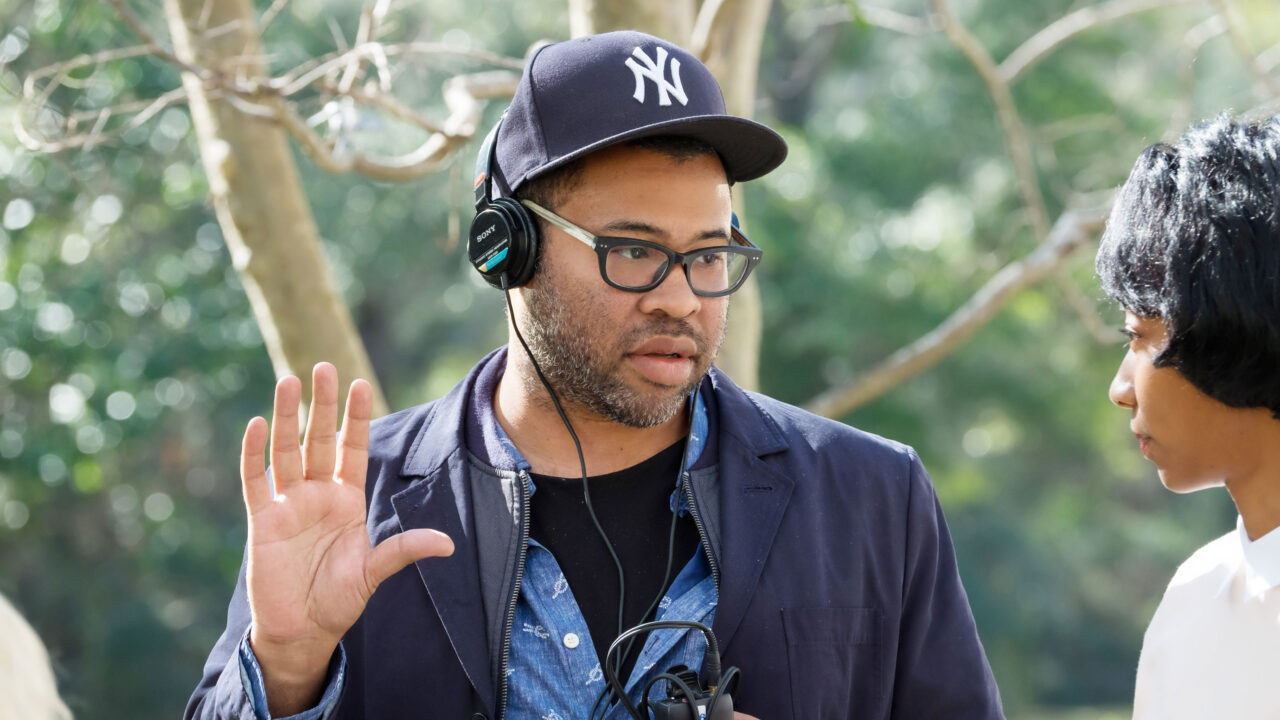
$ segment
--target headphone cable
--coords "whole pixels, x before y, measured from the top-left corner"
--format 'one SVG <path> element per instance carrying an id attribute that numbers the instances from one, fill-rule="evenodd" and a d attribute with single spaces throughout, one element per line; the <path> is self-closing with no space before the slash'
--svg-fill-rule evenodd
<path id="1" fill-rule="evenodd" d="M 572 439 L 579 461 L 584 501 L 590 518 L 599 536 L 602 540 L 617 570 L 619 590 L 616 643 L 628 634 L 626 648 L 616 661 L 616 668 L 612 670 L 606 667 L 613 652 L 607 652 L 606 657 L 601 659 L 601 668 L 610 676 L 616 676 L 636 640 L 636 635 L 630 632 L 624 633 L 625 579 L 623 566 L 607 534 L 594 510 L 591 500 L 585 458 L 581 443 L 556 393 L 542 370 L 519 329 L 510 295 L 507 273 L 502 273 L 500 280 L 514 332 L 531 363 L 541 383 L 545 387 L 562 422 Z M 656 596 L 639 620 L 642 626 L 646 619 L 656 608 L 665 592 L 673 564 L 675 532 L 677 524 L 679 497 L 669 528 L 667 557 L 663 580 Z M 620 685 L 615 678 L 612 684 L 607 683 L 596 703 L 597 707 L 602 697 L 612 690 L 629 710 L 635 710 L 624 692 L 619 690 Z M 681 460 L 677 491 L 683 487 L 688 448 L 686 444 Z"/>
<path id="2" fill-rule="evenodd" d="M 617 621 L 617 634 L 622 635 L 624 622 L 625 584 L 624 568 L 595 512 L 591 500 L 585 459 L 581 443 L 568 418 L 557 395 L 530 350 L 518 327 L 508 288 L 507 274 L 503 273 L 501 281 L 511 319 L 512 326 L 520 343 L 531 362 L 539 379 L 548 392 L 558 413 L 574 444 L 579 460 L 584 501 L 590 518 L 599 536 L 602 540 L 617 570 L 619 590 L 619 603 Z"/>

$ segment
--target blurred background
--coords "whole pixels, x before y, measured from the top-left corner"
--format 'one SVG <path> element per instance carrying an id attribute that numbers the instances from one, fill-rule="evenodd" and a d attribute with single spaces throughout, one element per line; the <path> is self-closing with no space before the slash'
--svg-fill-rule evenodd
<path id="1" fill-rule="evenodd" d="M 1143 630 L 1173 570 L 1194 548 L 1233 528 L 1234 509 L 1224 491 L 1177 497 L 1162 488 L 1105 392 L 1121 351 L 1120 314 L 1097 291 L 1091 261 L 1109 196 L 1143 148 L 1221 112 L 1274 114 L 1280 86 L 1280 11 L 1272 0 L 1221 2 L 1022 0 L 778 0 L 723 3 L 718 28 L 748 4 L 757 15 L 741 33 L 760 53 L 749 112 L 786 135 L 792 151 L 783 168 L 739 191 L 746 230 L 766 254 L 756 276 L 760 303 L 735 312 L 732 322 L 761 330 L 731 350 L 762 391 L 915 446 L 931 471 L 954 537 L 966 588 L 1010 718 L 1126 717 Z M 145 3 L 0 0 L 0 586 L 48 643 L 63 694 L 79 718 L 178 717 L 222 624 L 246 538 L 236 462 L 247 418 L 269 412 L 275 369 L 219 213 L 200 154 L 228 150 L 199 135 L 183 97 L 179 64 L 153 52 L 125 52 L 150 40 L 172 49 L 167 13 L 215 14 L 231 1 Z M 433 0 L 429 3 L 340 0 L 258 0 L 254 8 L 266 72 L 293 79 L 367 40 L 410 49 L 371 56 L 344 89 L 344 65 L 286 99 L 321 142 L 310 154 L 296 138 L 287 141 L 330 273 L 301 280 L 321 294 L 331 283 L 348 309 L 389 408 L 403 408 L 442 395 L 485 352 L 506 340 L 500 298 L 467 267 L 459 237 L 471 219 L 471 175 L 479 139 L 506 105 L 500 91 L 476 105 L 471 126 L 440 130 L 357 93 L 389 90 L 400 106 L 442 124 L 457 108 L 445 100 L 454 76 L 514 71 L 535 41 L 568 38 L 583 9 L 563 0 Z M 356 159 L 409 154 L 436 135 L 448 140 L 433 165 L 400 180 L 378 169 L 340 173 Z M 849 398 L 895 351 L 919 359 L 919 339 L 943 341 L 919 372 L 885 375 L 884 390 Z M 303 333 L 342 344 L 342 328 L 319 326 Z M 1034 254 L 1056 242 L 1062 249 L 1047 265 Z M 208 21 L 196 35 L 216 39 L 222 26 Z"/>

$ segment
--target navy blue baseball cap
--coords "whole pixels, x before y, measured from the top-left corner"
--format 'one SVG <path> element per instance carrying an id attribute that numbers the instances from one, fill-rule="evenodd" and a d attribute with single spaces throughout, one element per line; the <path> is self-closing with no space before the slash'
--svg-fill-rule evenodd
<path id="1" fill-rule="evenodd" d="M 700 140 L 717 151 L 730 183 L 756 179 L 780 165 L 787 153 L 787 145 L 780 135 L 763 124 L 727 114 L 720 87 L 707 67 L 688 51 L 651 35 L 633 31 L 621 31 L 577 38 L 544 46 L 530 58 L 497 135 L 493 179 L 506 196 L 526 181 L 595 151 L 623 141 L 657 135 L 683 136 Z"/>

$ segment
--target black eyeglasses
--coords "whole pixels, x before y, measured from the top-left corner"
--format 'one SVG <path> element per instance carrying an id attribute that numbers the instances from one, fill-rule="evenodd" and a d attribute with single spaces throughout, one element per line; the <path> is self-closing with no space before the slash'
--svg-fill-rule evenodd
<path id="1" fill-rule="evenodd" d="M 643 292 L 653 289 L 663 282 L 676 263 L 682 266 L 691 289 L 697 296 L 716 297 L 731 294 L 739 288 L 762 257 L 762 252 L 734 225 L 731 237 L 740 244 L 702 248 L 682 254 L 656 243 L 634 238 L 597 236 L 531 201 L 522 199 L 523 204 L 536 214 L 595 250 L 598 256 L 601 275 L 608 285 L 625 291 Z"/>

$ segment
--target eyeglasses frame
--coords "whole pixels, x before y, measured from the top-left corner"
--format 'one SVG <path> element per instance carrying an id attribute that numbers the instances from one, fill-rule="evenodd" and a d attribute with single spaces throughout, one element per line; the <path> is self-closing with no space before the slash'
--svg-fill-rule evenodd
<path id="1" fill-rule="evenodd" d="M 721 297 L 729 295 L 741 287 L 762 258 L 763 251 L 752 243 L 746 235 L 735 225 L 731 226 L 731 238 L 741 244 L 708 247 L 681 253 L 657 243 L 636 238 L 598 236 L 532 201 L 526 199 L 519 201 L 537 215 L 594 250 L 598 256 L 600 276 L 610 287 L 629 292 L 648 292 L 664 282 L 674 266 L 678 264 L 682 267 L 691 291 L 702 297 Z M 630 287 L 619 285 L 609 278 L 606 268 L 607 256 L 612 249 L 621 245 L 638 245 L 656 250 L 667 256 L 667 263 L 662 273 L 651 283 L 641 287 Z M 738 281 L 724 290 L 713 292 L 701 291 L 693 287 L 689 271 L 689 261 L 706 254 L 725 251 L 745 257 L 747 265 Z"/>

